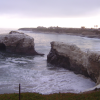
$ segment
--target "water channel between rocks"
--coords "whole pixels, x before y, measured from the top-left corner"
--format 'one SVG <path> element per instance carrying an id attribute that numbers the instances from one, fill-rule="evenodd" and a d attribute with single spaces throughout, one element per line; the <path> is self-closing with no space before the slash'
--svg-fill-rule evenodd
<path id="1" fill-rule="evenodd" d="M 27 32 L 27 31 L 23 33 L 25 33 L 33 37 L 34 39 L 36 52 L 37 50 L 39 53 L 43 53 L 46 55 L 44 56 L 25 56 L 13 54 L 6 53 L 4 52 L 0 52 L 0 93 L 14 93 L 18 92 L 18 87 L 20 82 L 21 86 L 21 92 L 35 92 L 43 94 L 60 93 L 58 92 L 65 93 L 69 92 L 74 93 L 79 93 L 96 85 L 95 84 L 91 79 L 90 79 L 83 76 L 79 74 L 77 75 L 70 71 L 62 68 L 53 67 L 53 65 L 47 64 L 47 55 L 49 52 L 51 47 L 50 46 L 50 42 L 53 41 L 59 41 L 67 43 L 73 43 L 75 44 L 83 50 L 86 51 L 91 50 L 96 51 L 100 51 L 100 48 L 97 46 L 100 45 L 100 41 L 99 39 L 82 37 L 77 36 L 73 36 L 62 34 L 63 35 L 55 34 L 37 33 Z M 1 34 L 3 32 L 1 31 L 0 31 Z"/>

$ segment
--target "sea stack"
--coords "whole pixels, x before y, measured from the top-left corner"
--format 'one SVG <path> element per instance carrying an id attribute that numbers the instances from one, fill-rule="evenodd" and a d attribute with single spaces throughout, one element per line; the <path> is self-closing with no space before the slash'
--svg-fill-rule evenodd
<path id="1" fill-rule="evenodd" d="M 38 55 L 40 54 L 36 52 L 34 48 L 34 44 L 35 46 L 34 42 L 34 38 L 31 37 L 23 33 L 21 33 L 16 31 L 12 31 L 8 34 L 0 35 L 0 50 L 5 50 L 7 52 L 19 54 L 34 55 Z M 40 55 L 42 55 L 41 53 Z"/>

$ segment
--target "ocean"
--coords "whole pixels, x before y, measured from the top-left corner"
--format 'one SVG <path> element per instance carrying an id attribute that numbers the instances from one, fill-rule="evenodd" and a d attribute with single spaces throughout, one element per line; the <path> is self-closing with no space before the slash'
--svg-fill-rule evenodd
<path id="1" fill-rule="evenodd" d="M 86 52 L 89 50 L 94 51 L 100 51 L 100 46 L 99 48 L 100 43 L 100 39 L 93 38 L 89 38 L 77 36 L 68 35 L 64 34 L 50 33 L 45 33 L 41 32 L 37 33 L 38 32 L 20 31 L 34 38 L 35 48 L 35 49 L 37 52 L 45 54 L 44 56 L 27 56 L 23 55 L 11 54 L 5 52 L 1 52 L 0 50 L 0 94 L 7 93 L 18 93 L 19 91 L 19 83 L 21 86 L 21 92 L 34 92 L 38 93 L 43 94 L 62 93 L 69 93 L 67 92 L 74 93 L 79 93 L 91 88 L 96 85 L 91 79 L 79 74 L 75 74 L 71 71 L 67 70 L 63 68 L 54 67 L 54 66 L 47 63 L 47 55 L 51 49 L 50 42 L 55 41 L 59 41 L 67 43 L 72 43 L 76 45 Z M 16 30 L 14 29 L 0 29 L 0 34 L 4 34 L 8 33 L 12 30 Z"/>

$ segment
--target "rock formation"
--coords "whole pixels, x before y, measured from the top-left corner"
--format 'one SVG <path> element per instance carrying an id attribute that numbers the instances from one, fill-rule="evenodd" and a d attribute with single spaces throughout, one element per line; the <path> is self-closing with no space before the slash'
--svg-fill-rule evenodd
<path id="1" fill-rule="evenodd" d="M 37 55 L 39 54 L 35 51 L 34 46 L 34 39 L 31 37 L 23 33 L 18 32 L 14 31 L 11 31 L 9 34 L 3 35 L 4 34 L 0 35 L 0 50 L 4 50 L 11 53 L 23 54 L 32 55 Z"/>
<path id="2" fill-rule="evenodd" d="M 89 77 L 95 82 L 98 84 L 100 84 L 100 53 L 98 52 L 95 53 L 90 51 L 86 53 L 86 52 L 83 51 L 75 45 L 71 44 L 65 44 L 62 42 L 51 42 L 51 49 L 48 55 L 47 54 L 47 59 L 48 63 L 50 63 L 54 65 L 54 66 L 58 66 L 66 68 L 73 71 L 78 74 L 82 74 Z"/>

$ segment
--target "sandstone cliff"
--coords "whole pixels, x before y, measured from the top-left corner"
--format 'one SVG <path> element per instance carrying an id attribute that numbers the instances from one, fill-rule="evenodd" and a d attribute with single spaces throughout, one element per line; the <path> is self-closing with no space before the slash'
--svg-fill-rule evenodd
<path id="1" fill-rule="evenodd" d="M 92 80 L 98 84 L 100 84 L 100 54 L 99 52 L 93 53 L 95 52 L 90 52 L 90 51 L 86 53 L 87 52 L 84 52 L 79 48 L 75 45 L 71 44 L 66 44 L 62 42 L 51 42 L 51 49 L 47 57 L 47 61 L 55 66 L 58 66 L 66 68 L 73 71 L 78 74 L 82 74 L 86 76 L 91 78 Z"/>
<path id="2" fill-rule="evenodd" d="M 31 37 L 23 33 L 18 32 L 14 31 L 12 31 L 8 34 L 4 35 L 0 35 L 0 50 L 4 50 L 11 53 L 24 54 L 32 55 L 36 55 L 39 54 L 35 51 L 34 46 L 34 39 Z"/>

